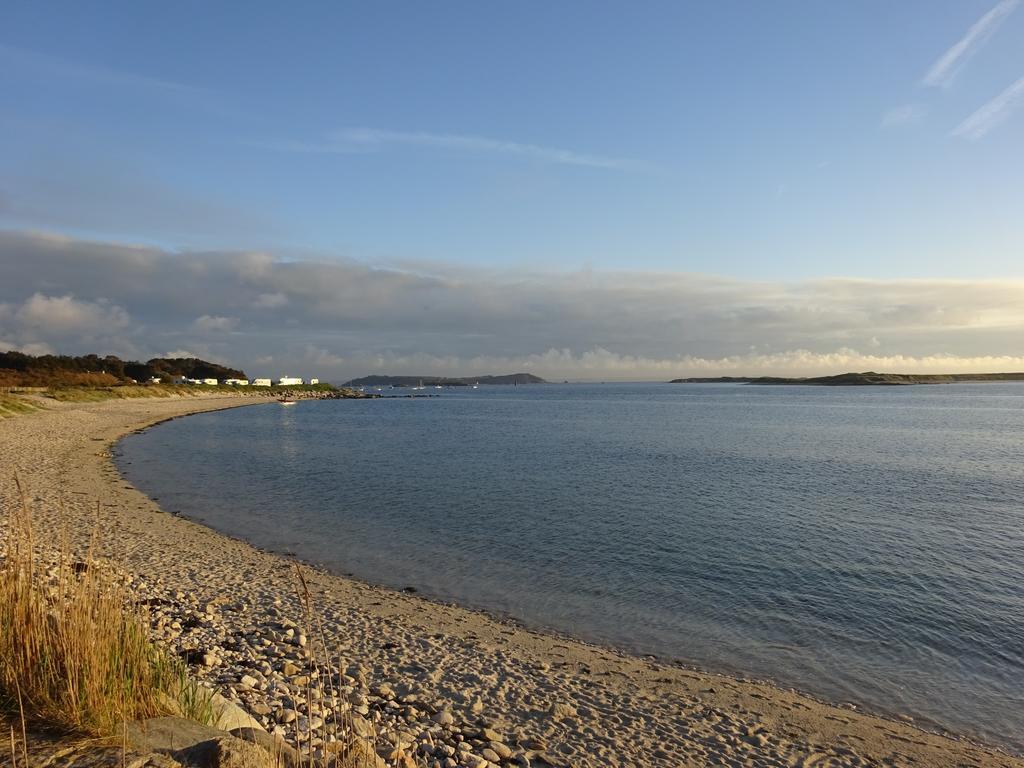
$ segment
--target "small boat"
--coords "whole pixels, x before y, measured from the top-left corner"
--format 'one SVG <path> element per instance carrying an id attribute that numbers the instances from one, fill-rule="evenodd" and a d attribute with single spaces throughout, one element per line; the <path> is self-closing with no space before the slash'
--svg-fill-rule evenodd
<path id="1" fill-rule="evenodd" d="M 294 405 L 297 401 L 291 398 L 286 396 L 279 399 L 278 402 L 282 405 Z"/>
<path id="2" fill-rule="evenodd" d="M 438 390 L 442 389 L 444 388 L 440 385 L 435 385 L 435 387 L 434 388 Z"/>

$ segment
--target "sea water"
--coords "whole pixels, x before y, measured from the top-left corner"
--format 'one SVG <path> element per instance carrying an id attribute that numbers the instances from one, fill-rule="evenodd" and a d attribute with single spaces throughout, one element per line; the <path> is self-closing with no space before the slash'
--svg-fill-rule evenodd
<path id="1" fill-rule="evenodd" d="M 838 388 L 798 386 L 627 384 L 503 386 L 442 390 L 437 397 L 305 402 L 284 409 L 276 403 L 191 416 L 124 439 L 117 460 L 128 479 L 170 509 L 274 551 L 293 553 L 337 572 L 490 611 L 601 643 L 792 686 L 824 698 L 913 717 L 1024 751 L 1024 383 L 988 383 L 927 386 Z"/>

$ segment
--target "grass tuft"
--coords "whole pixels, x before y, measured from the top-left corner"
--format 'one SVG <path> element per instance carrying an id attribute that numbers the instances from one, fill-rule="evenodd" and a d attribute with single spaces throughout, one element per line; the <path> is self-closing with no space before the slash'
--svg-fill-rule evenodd
<path id="1" fill-rule="evenodd" d="M 7 394 L 0 392 L 0 418 L 5 418 L 32 412 L 38 410 L 38 406 L 23 398 L 13 394 Z"/>
<path id="2" fill-rule="evenodd" d="M 115 573 L 90 555 L 80 559 L 72 558 L 68 544 L 42 546 L 35 540 L 29 506 L 23 492 L 20 505 L 12 505 L 7 516 L 6 545 L 0 565 L 0 709 L 28 720 L 100 736 L 113 735 L 120 722 L 181 712 L 198 719 L 210 708 L 209 696 L 190 679 L 183 664 L 149 642 L 143 616 L 131 606 L 128 589 Z"/>

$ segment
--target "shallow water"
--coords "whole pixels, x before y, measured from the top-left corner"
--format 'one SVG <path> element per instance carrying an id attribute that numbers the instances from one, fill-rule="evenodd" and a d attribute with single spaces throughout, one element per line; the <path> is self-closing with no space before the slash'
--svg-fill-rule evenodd
<path id="1" fill-rule="evenodd" d="M 1024 384 L 1002 383 L 880 388 L 763 387 L 736 385 L 555 385 L 446 390 L 438 398 L 299 402 L 200 414 L 124 439 L 117 462 L 129 480 L 173 510 L 277 552 L 291 552 L 341 573 L 510 615 L 535 626 L 794 686 L 828 699 L 899 712 L 1024 751 Z"/>

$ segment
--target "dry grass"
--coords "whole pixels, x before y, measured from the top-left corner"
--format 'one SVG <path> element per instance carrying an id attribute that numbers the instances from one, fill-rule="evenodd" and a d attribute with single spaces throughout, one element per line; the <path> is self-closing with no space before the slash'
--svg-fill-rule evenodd
<path id="1" fill-rule="evenodd" d="M 25 399 L 13 394 L 0 393 L 0 418 L 5 418 L 32 412 L 38 410 L 38 406 Z"/>
<path id="2" fill-rule="evenodd" d="M 214 713 L 209 692 L 189 677 L 185 665 L 149 641 L 146 617 L 133 606 L 124 580 L 89 552 L 77 559 L 66 542 L 42 544 L 34 534 L 30 507 L 22 491 L 20 501 L 6 510 L 5 538 L 0 558 L 0 714 L 21 725 L 22 734 L 10 733 L 12 759 L 18 764 L 16 741 L 21 742 L 22 768 L 29 763 L 23 724 L 60 728 L 76 734 L 117 738 L 123 722 L 165 715 L 180 715 L 209 724 Z M 379 745 L 389 743 L 369 722 L 354 715 L 342 701 L 333 674 L 339 671 L 340 653 L 331 653 L 302 570 L 297 567 L 297 585 L 304 611 L 303 621 L 310 672 L 303 686 L 307 703 L 331 705 L 332 714 L 320 728 L 300 732 L 298 720 L 292 726 L 292 741 L 299 746 L 297 764 L 272 753 L 270 764 L 298 768 L 376 768 Z M 385 751 L 392 764 L 405 768 L 421 768 L 426 764 L 405 745 L 391 743 Z M 311 746 L 318 736 L 324 746 Z"/>
<path id="3" fill-rule="evenodd" d="M 238 396 L 249 396 L 268 395 L 268 391 L 247 391 L 248 388 L 242 388 L 225 385 L 183 385 L 153 384 L 151 385 L 124 385 L 104 387 L 52 387 L 42 393 L 45 397 L 64 402 L 96 402 L 114 399 L 165 398 L 174 396 L 187 397 L 196 397 L 215 394 L 228 394 Z"/>
<path id="4" fill-rule="evenodd" d="M 0 568 L 0 707 L 12 715 L 77 732 L 110 736 L 122 721 L 171 714 L 177 709 L 192 717 L 209 716 L 209 699 L 188 676 L 182 663 L 161 651 L 148 640 L 144 618 L 130 607 L 128 590 L 117 576 L 90 555 L 75 560 L 67 545 L 42 545 L 34 539 L 30 509 L 23 493 L 20 502 L 8 510 L 4 558 Z"/>
<path id="5" fill-rule="evenodd" d="M 296 591 L 303 608 L 302 626 L 308 640 L 307 651 L 310 670 L 303 693 L 310 704 L 329 703 L 332 713 L 318 732 L 301 733 L 296 720 L 293 726 L 293 736 L 298 744 L 310 744 L 315 736 L 320 736 L 326 744 L 321 753 L 308 746 L 300 753 L 309 766 L 316 766 L 318 761 L 328 761 L 333 768 L 374 768 L 378 765 L 377 756 L 382 745 L 388 745 L 384 752 L 390 764 L 403 768 L 425 768 L 426 764 L 422 758 L 416 755 L 411 746 L 392 741 L 372 723 L 353 713 L 348 706 L 339 707 L 342 693 L 334 684 L 334 672 L 340 672 L 341 653 L 331 653 L 319 613 L 314 608 L 312 594 L 301 566 L 296 564 Z M 335 741 L 331 742 L 329 734 L 333 731 Z"/>
<path id="6" fill-rule="evenodd" d="M 200 393 L 196 392 L 194 388 L 165 385 L 150 385 L 146 386 L 128 385 L 104 387 L 53 387 L 44 392 L 45 397 L 64 402 L 95 402 L 113 399 L 155 398 L 164 398 L 176 395 L 182 395 L 187 396 Z"/>

